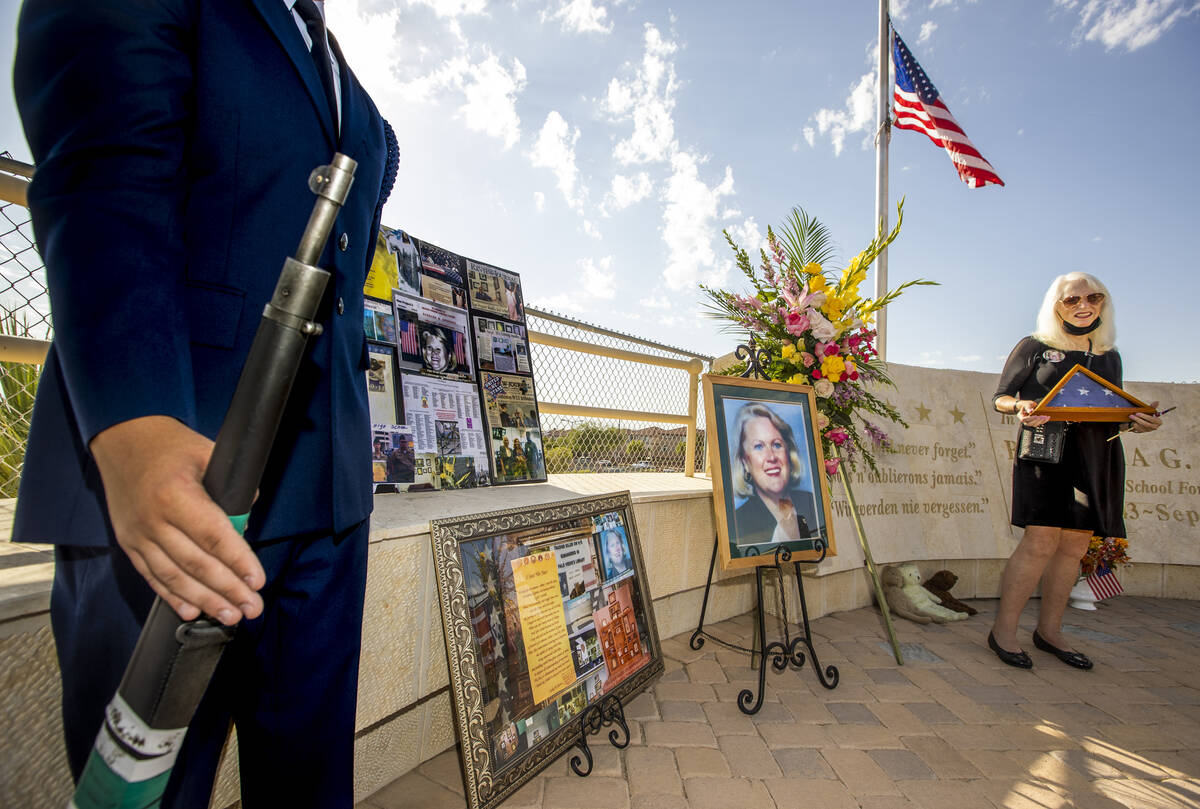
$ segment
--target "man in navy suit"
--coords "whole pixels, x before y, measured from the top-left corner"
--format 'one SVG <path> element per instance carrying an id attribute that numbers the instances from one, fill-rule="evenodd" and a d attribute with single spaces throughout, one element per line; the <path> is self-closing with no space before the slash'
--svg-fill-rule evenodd
<path id="1" fill-rule="evenodd" d="M 63 679 L 63 712 L 68 758 L 78 778 L 156 592 L 186 620 L 203 612 L 239 628 L 192 723 L 168 787 L 164 807 L 206 807 L 231 720 L 238 731 L 243 806 L 353 806 L 353 739 L 371 480 L 362 289 L 384 200 L 395 175 L 395 140 L 323 25 L 322 9 L 310 0 L 26 0 L 20 16 L 13 84 L 37 170 L 28 197 L 52 300 L 55 334 L 38 389 L 13 538 L 57 544 L 51 616 Z M 333 273 L 318 318 L 325 332 L 310 344 L 243 540 L 201 487 L 201 476 L 283 258 L 293 253 L 314 201 L 306 179 L 337 150 L 358 161 L 356 179 L 319 264 Z"/>

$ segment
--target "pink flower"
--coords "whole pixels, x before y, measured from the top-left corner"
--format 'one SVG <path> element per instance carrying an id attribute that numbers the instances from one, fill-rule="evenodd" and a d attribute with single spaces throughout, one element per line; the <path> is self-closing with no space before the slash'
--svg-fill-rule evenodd
<path id="1" fill-rule="evenodd" d="M 834 458 L 832 459 L 825 459 L 824 464 L 826 473 L 830 476 L 834 476 L 838 473 L 840 462 L 840 458 Z"/>
<path id="2" fill-rule="evenodd" d="M 839 346 L 835 343 L 831 343 L 825 346 L 824 352 L 823 352 L 825 356 L 836 356 L 839 352 Z"/>
<path id="3" fill-rule="evenodd" d="M 856 348 L 862 340 L 862 338 L 856 335 L 857 336 L 850 336 L 847 341 L 848 345 L 852 348 Z"/>
<path id="4" fill-rule="evenodd" d="M 788 333 L 797 337 L 803 336 L 809 327 L 809 322 L 807 317 L 803 314 L 791 312 L 785 315 L 785 328 Z"/>
<path id="5" fill-rule="evenodd" d="M 826 437 L 833 443 L 839 447 L 845 443 L 849 438 L 849 434 L 845 431 L 839 428 L 834 428 L 825 433 Z"/>
<path id="6" fill-rule="evenodd" d="M 807 352 L 801 352 L 801 358 L 802 362 L 805 368 L 811 368 L 816 361 L 814 356 Z"/>

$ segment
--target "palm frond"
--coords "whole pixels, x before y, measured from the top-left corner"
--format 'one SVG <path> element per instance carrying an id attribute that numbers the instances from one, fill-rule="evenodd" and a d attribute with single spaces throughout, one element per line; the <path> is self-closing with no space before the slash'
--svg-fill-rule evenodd
<path id="1" fill-rule="evenodd" d="M 803 208 L 795 207 L 786 221 L 780 225 L 779 240 L 789 260 L 789 269 L 795 272 L 812 262 L 824 266 L 836 259 L 837 251 L 830 231 L 823 223 L 808 214 Z"/>

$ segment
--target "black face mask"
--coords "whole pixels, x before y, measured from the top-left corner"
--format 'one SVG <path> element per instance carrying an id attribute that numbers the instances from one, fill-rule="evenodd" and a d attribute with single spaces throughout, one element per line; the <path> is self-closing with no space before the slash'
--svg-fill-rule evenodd
<path id="1" fill-rule="evenodd" d="M 1079 336 L 1088 334 L 1096 330 L 1101 324 L 1101 320 L 1098 316 L 1091 324 L 1085 327 L 1076 326 L 1066 321 L 1062 321 L 1063 328 L 1069 334 Z"/>

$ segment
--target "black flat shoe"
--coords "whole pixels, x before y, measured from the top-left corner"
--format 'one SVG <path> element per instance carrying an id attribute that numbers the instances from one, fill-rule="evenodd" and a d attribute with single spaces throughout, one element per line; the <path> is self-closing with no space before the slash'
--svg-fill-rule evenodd
<path id="1" fill-rule="evenodd" d="M 987 642 L 990 649 L 993 650 L 1000 660 L 1006 664 L 1015 667 L 1025 669 L 1031 669 L 1033 666 L 1032 660 L 1025 651 L 1012 652 L 1002 649 L 995 640 L 993 633 L 989 633 Z"/>
<path id="2" fill-rule="evenodd" d="M 1090 670 L 1094 667 L 1092 661 L 1082 653 L 1064 650 L 1054 646 L 1041 637 L 1035 629 L 1032 636 L 1034 646 L 1039 650 L 1053 654 L 1061 661 L 1070 666 L 1084 670 Z"/>

